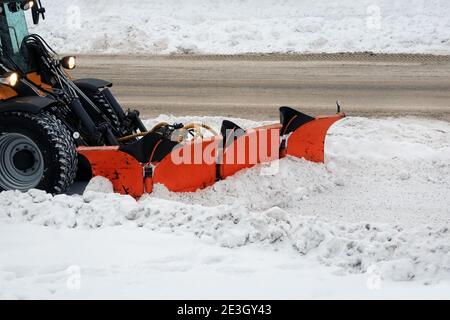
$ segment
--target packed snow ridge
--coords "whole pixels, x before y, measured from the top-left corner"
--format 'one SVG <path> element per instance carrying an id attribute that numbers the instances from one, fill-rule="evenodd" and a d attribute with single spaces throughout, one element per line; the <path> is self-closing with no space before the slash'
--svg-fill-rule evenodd
<path id="1" fill-rule="evenodd" d="M 322 0 L 318 1 L 296 0 L 188 0 L 184 1 L 170 0 L 153 0 L 149 1 L 133 0 L 124 1 L 114 0 L 80 1 L 62 0 L 45 0 L 47 19 L 31 30 L 43 35 L 59 51 L 85 53 L 140 53 L 145 54 L 198 53 L 215 54 L 317 52 L 343 52 L 370 51 L 384 53 L 417 53 L 450 54 L 450 3 L 446 0 L 399 0 L 395 1 L 383 0 Z"/>
<path id="2" fill-rule="evenodd" d="M 301 159 L 285 158 L 271 167 L 261 166 L 244 171 L 205 190 L 194 193 L 177 194 L 168 192 L 163 186 L 157 186 L 155 192 L 137 201 L 130 197 L 114 194 L 110 182 L 100 176 L 92 180 L 82 195 L 62 195 L 54 196 L 35 190 L 23 193 L 13 191 L 0 193 L 0 222 L 5 223 L 30 223 L 55 228 L 75 228 L 94 229 L 115 226 L 125 226 L 145 229 L 149 232 L 162 232 L 192 235 L 206 242 L 229 248 L 257 245 L 271 249 L 290 248 L 300 255 L 316 258 L 325 265 L 340 267 L 342 272 L 361 273 L 374 266 L 379 267 L 384 278 L 392 280 L 433 279 L 447 279 L 450 269 L 450 123 L 418 119 L 382 119 L 348 118 L 334 125 L 327 139 L 327 159 L 325 165 L 309 163 Z M 160 121 L 183 122 L 189 119 L 161 116 L 146 123 L 150 126 Z M 220 118 L 214 117 L 188 118 L 219 126 Z M 234 118 L 239 125 L 249 127 L 258 123 Z"/>

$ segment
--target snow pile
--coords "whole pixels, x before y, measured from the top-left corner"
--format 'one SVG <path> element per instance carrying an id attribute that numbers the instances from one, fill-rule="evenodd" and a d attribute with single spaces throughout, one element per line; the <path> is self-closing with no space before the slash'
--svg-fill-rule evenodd
<path id="1" fill-rule="evenodd" d="M 122 225 L 175 234 L 192 234 L 204 241 L 231 248 L 255 244 L 273 248 L 291 247 L 300 255 L 314 257 L 326 265 L 340 267 L 344 272 L 361 273 L 377 267 L 385 279 L 398 280 L 424 279 L 446 277 L 450 269 L 450 125 L 445 122 L 413 119 L 382 119 L 348 118 L 333 126 L 327 141 L 327 162 L 325 166 L 291 158 L 281 160 L 277 171 L 270 172 L 263 166 L 247 170 L 198 193 L 174 194 L 157 185 L 154 193 L 136 201 L 130 197 L 113 194 L 109 182 L 97 177 L 89 185 L 83 195 L 70 196 L 62 195 L 54 196 L 35 190 L 26 193 L 14 192 L 0 193 L 0 220 L 7 222 L 30 222 L 34 224 L 62 228 L 99 228 Z M 192 119 L 219 126 L 219 118 Z M 162 116 L 147 124 L 165 120 L 177 122 L 186 120 Z M 234 119 L 239 124 L 246 126 L 253 123 Z"/>
<path id="2" fill-rule="evenodd" d="M 217 243 L 223 247 L 234 248 L 254 244 L 279 247 L 284 246 L 292 246 L 299 254 L 315 257 L 327 266 L 339 266 L 344 272 L 359 273 L 367 272 L 371 266 L 379 266 L 384 279 L 397 280 L 428 279 L 437 277 L 442 278 L 446 277 L 450 271 L 450 226 L 421 226 L 410 228 L 380 223 L 356 223 L 348 224 L 315 217 L 310 217 L 292 214 L 277 207 L 265 211 L 255 212 L 244 208 L 224 205 L 211 207 L 159 199 L 151 197 L 139 202 L 127 197 L 110 194 L 88 192 L 83 197 L 51 196 L 35 190 L 24 194 L 9 192 L 1 193 L 0 197 L 5 215 L 15 221 L 31 221 L 36 224 L 47 226 L 96 228 L 132 224 L 154 231 L 172 233 L 192 233 L 204 241 L 212 243 Z M 14 199 L 12 204 L 8 199 Z"/>
<path id="3" fill-rule="evenodd" d="M 370 51 L 388 53 L 425 53 L 450 54 L 449 21 L 450 6 L 447 0 L 402 0 L 394 1 L 382 0 L 342 1 L 328 0 L 313 1 L 299 0 L 232 0 L 228 1 L 218 0 L 153 0 L 149 1 L 129 0 L 125 2 L 117 0 L 78 1 L 62 0 L 45 0 L 48 19 L 31 30 L 40 33 L 61 52 L 104 53 L 145 53 L 149 54 L 188 53 L 234 54 L 239 53 L 306 52 L 337 52 Z"/>
<path id="4" fill-rule="evenodd" d="M 109 180 L 104 178 L 105 177 L 98 176 L 100 177 L 95 177 L 91 179 L 86 187 L 84 192 L 85 196 L 86 196 L 91 193 L 95 196 L 98 193 L 106 193 L 104 194 L 110 193 L 114 193 L 114 189 L 112 184 Z"/>

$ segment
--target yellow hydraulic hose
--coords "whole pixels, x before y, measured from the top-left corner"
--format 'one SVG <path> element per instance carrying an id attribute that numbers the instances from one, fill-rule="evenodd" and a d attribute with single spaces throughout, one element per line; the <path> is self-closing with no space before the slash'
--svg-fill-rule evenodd
<path id="1" fill-rule="evenodd" d="M 191 123 L 186 125 L 180 130 L 192 130 L 197 134 L 193 137 L 195 138 L 203 138 L 203 136 L 199 128 L 203 128 L 207 130 L 212 134 L 215 136 L 218 135 L 216 131 L 208 125 L 207 124 Z M 161 128 L 165 126 L 168 126 L 169 124 L 165 122 L 162 122 L 153 127 L 153 129 L 147 132 L 143 132 L 123 137 L 118 139 L 119 142 L 124 142 L 140 137 L 146 136 L 147 134 L 155 132 Z"/>

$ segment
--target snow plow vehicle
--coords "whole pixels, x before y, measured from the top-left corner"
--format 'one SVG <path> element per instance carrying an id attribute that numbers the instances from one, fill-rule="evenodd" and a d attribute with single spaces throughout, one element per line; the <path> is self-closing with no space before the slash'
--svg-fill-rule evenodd
<path id="1" fill-rule="evenodd" d="M 41 36 L 29 33 L 24 11 L 31 11 L 33 22 L 38 25 L 40 18 L 45 18 L 45 10 L 40 0 L 0 0 L 0 29 L 1 33 L 0 64 L 0 191 L 9 190 L 25 191 L 35 188 L 54 194 L 67 192 L 77 177 L 103 176 L 111 180 L 116 192 L 137 198 L 152 191 L 155 183 L 163 184 L 172 192 L 192 192 L 209 186 L 234 174 L 238 171 L 262 163 L 269 163 L 286 156 L 293 156 L 316 162 L 324 162 L 325 138 L 330 127 L 345 116 L 340 110 L 331 116 L 311 117 L 288 107 L 280 107 L 280 122 L 264 127 L 245 129 L 230 121 L 224 120 L 219 133 L 206 124 L 175 124 L 161 123 L 148 131 L 136 110 L 124 110 L 111 91 L 112 83 L 104 80 L 90 78 L 73 80 L 68 72 L 76 67 L 76 58 L 72 56 L 60 58 Z"/>

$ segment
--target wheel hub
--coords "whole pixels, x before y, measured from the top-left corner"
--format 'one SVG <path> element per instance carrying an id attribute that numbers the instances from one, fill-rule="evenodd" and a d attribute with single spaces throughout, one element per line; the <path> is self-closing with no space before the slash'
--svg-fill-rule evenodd
<path id="1" fill-rule="evenodd" d="M 13 163 L 16 168 L 21 171 L 26 172 L 30 170 L 36 169 L 35 165 L 38 161 L 37 162 L 36 154 L 26 148 L 22 149 L 23 150 L 17 149 L 16 148 L 15 153 L 13 156 Z"/>
<path id="2" fill-rule="evenodd" d="M 44 163 L 41 151 L 34 141 L 23 135 L 15 133 L 8 133 L 0 136 L 0 187 L 5 190 L 17 190 L 24 191 L 37 187 L 41 180 L 44 172 Z"/>

